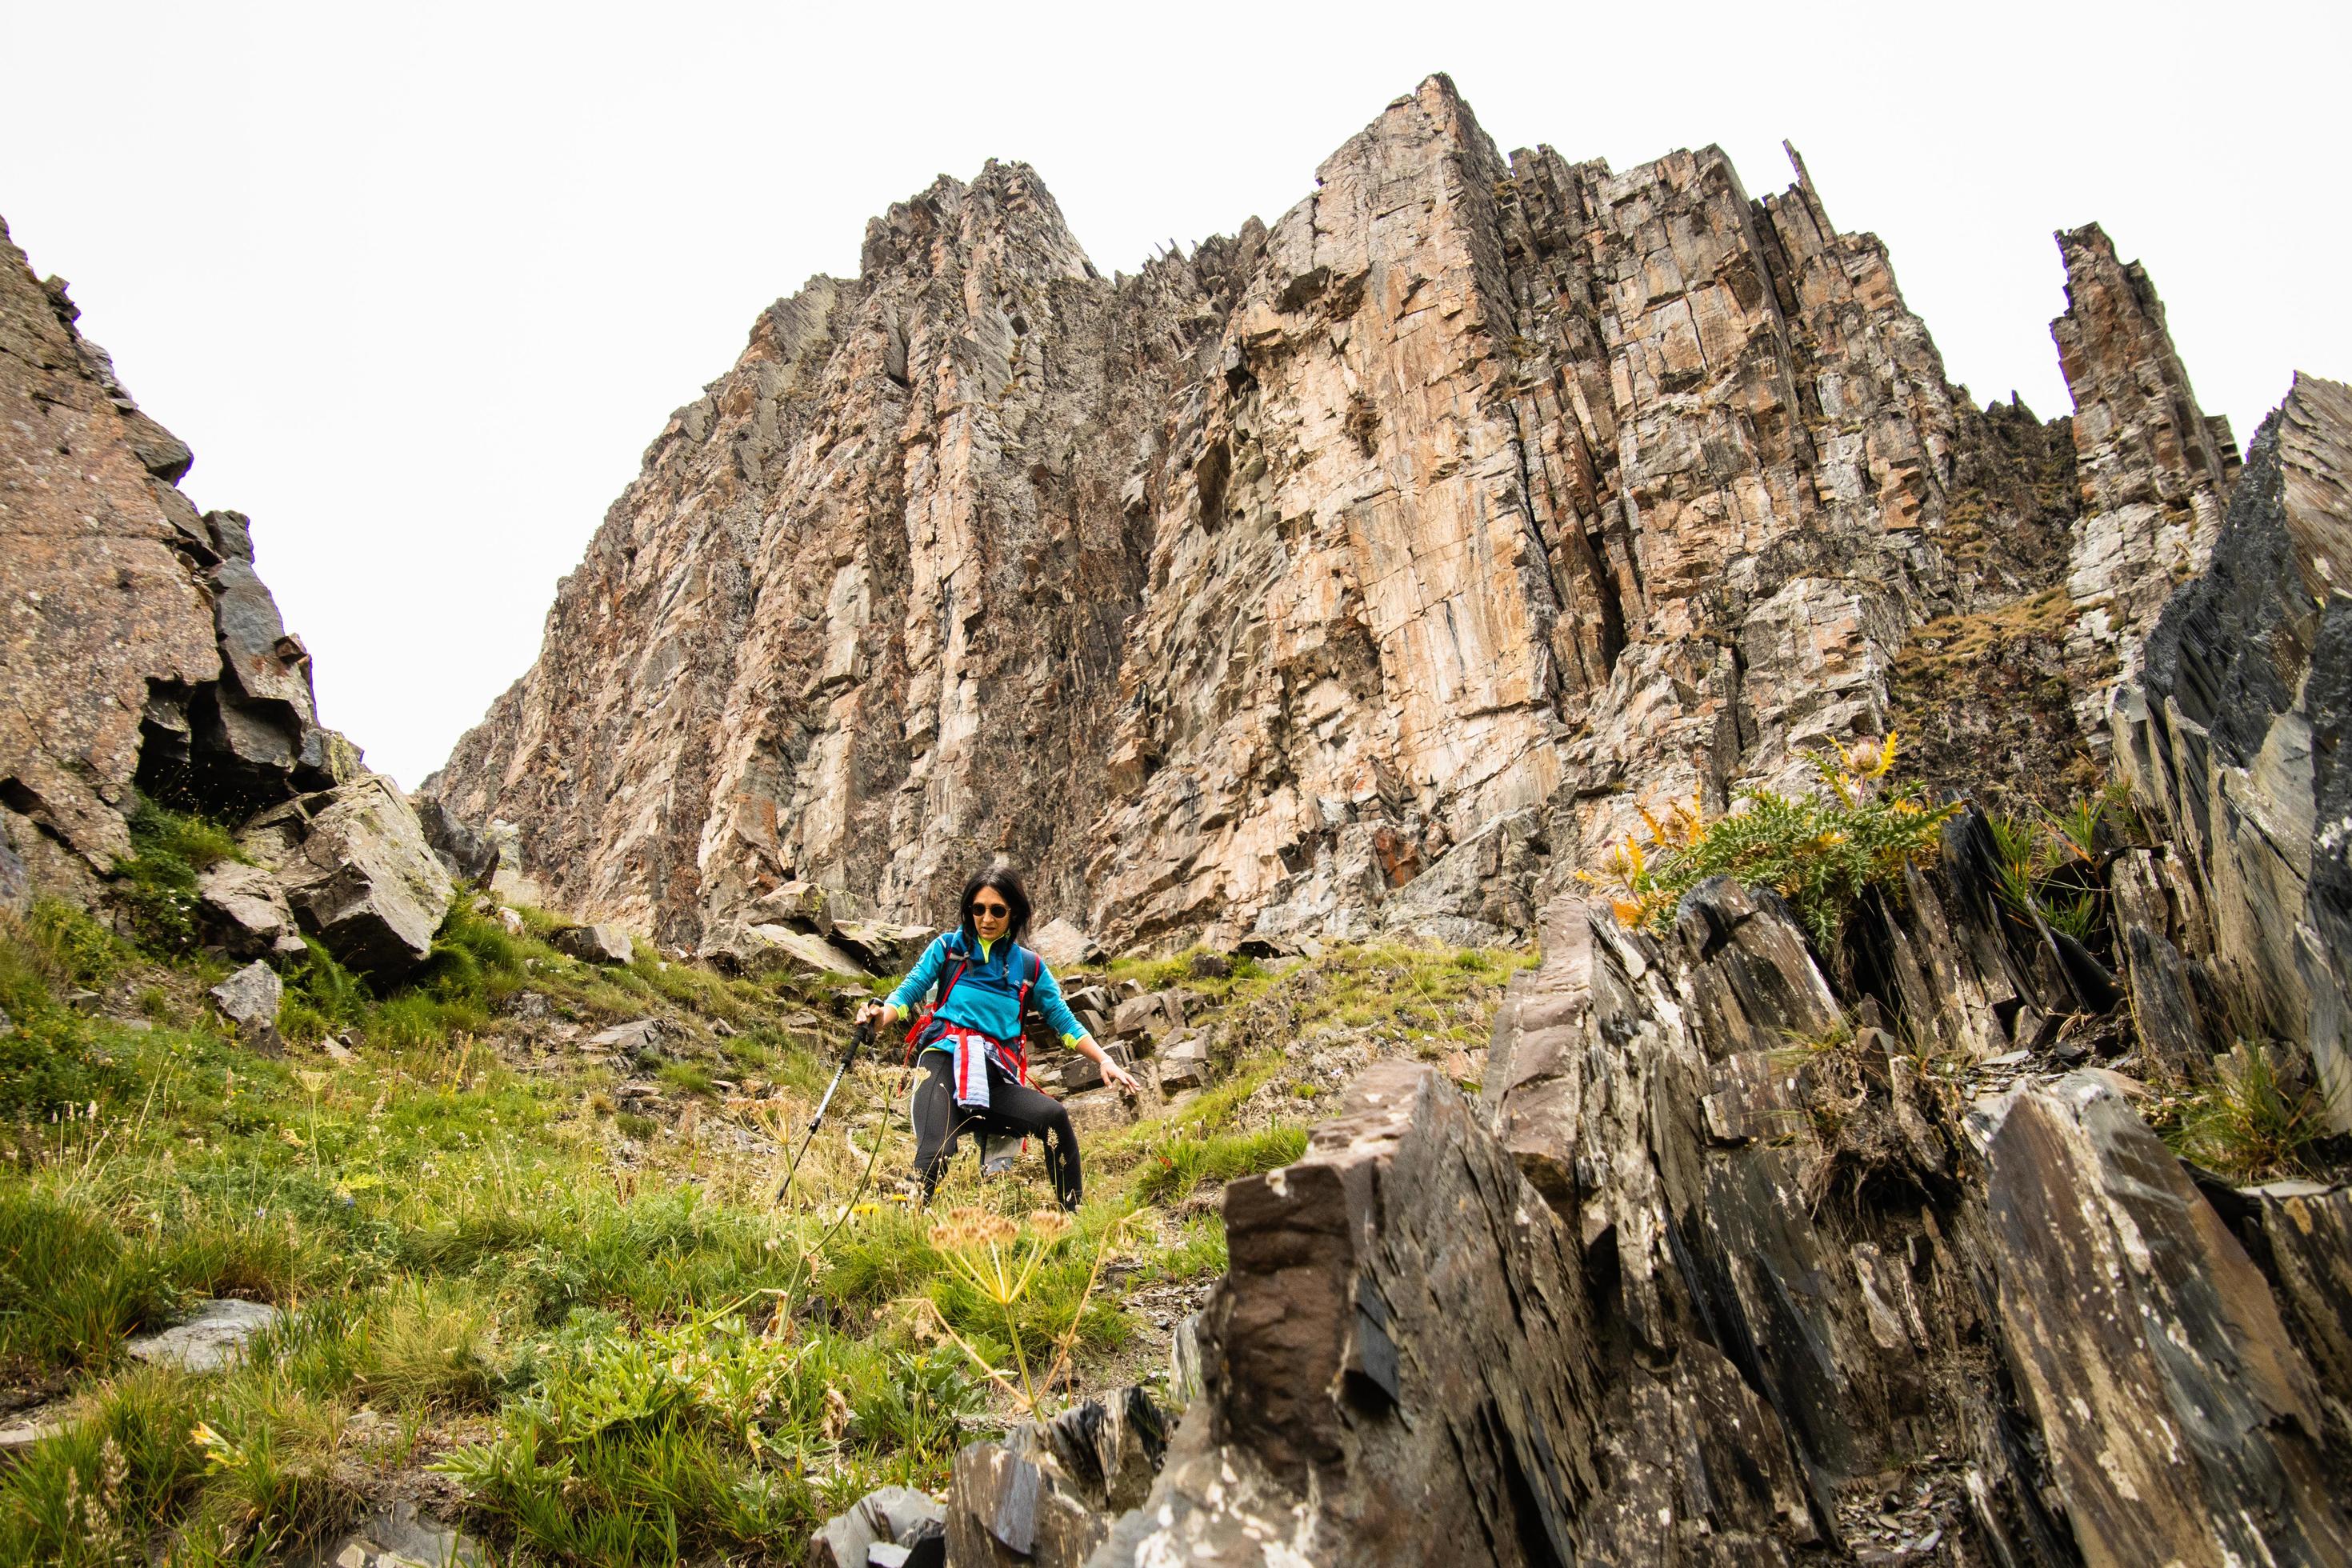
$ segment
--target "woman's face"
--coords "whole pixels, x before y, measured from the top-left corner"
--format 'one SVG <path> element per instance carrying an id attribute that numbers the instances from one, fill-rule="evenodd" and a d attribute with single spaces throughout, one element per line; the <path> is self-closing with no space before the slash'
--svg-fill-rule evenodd
<path id="1" fill-rule="evenodd" d="M 1003 937 L 1006 931 L 1011 911 L 1004 896 L 995 889 L 984 886 L 974 896 L 969 910 L 978 935 L 984 941 L 992 942 Z"/>

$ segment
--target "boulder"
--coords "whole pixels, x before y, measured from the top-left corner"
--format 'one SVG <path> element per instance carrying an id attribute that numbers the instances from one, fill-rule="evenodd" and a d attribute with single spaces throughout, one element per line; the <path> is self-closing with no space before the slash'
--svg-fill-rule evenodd
<path id="1" fill-rule="evenodd" d="M 1101 957 L 1102 949 L 1096 940 L 1063 917 L 1057 917 L 1032 933 L 1027 943 L 1057 975 L 1095 962 Z"/>
<path id="2" fill-rule="evenodd" d="M 398 980 L 422 963 L 456 893 L 447 875 L 425 840 L 422 827 L 397 784 L 383 775 L 371 774 L 322 795 L 309 796 L 261 815 L 240 831 L 240 843 L 253 858 L 276 875 L 299 921 L 340 963 L 373 979 Z"/>
<path id="3" fill-rule="evenodd" d="M 269 953 L 298 954 L 304 951 L 296 917 L 278 879 L 260 867 L 224 860 L 200 874 L 198 883 L 199 912 L 206 930 L 233 958 L 257 958 Z"/>
<path id="4" fill-rule="evenodd" d="M 635 951 L 630 933 L 616 926 L 603 923 L 565 928 L 554 933 L 551 943 L 559 951 L 586 963 L 625 966 L 632 962 Z"/>
<path id="5" fill-rule="evenodd" d="M 1128 1045 L 1140 1054 L 1148 1055 L 1167 1034 L 1182 1027 L 1186 1017 L 1183 994 L 1171 990 L 1149 994 L 1121 1002 L 1112 1013 L 1108 1031 L 1109 1038 Z"/>
<path id="6" fill-rule="evenodd" d="M 2075 1541 L 2088 1564 L 2352 1562 L 2352 1531 L 2332 1479 L 2319 1388 L 2261 1273 L 2181 1166 L 2120 1095 L 2098 1081 L 2077 1077 L 2013 1095 L 1990 1142 L 1988 1202 L 2002 1338 L 2036 1412 Z"/>
<path id="7" fill-rule="evenodd" d="M 926 1494 L 903 1486 L 888 1486 L 868 1493 L 842 1514 L 832 1517 L 812 1536 L 806 1559 L 811 1568 L 868 1568 L 868 1564 L 927 1564 L 938 1568 L 945 1563 L 944 1508 Z"/>
<path id="8" fill-rule="evenodd" d="M 315 1545 L 306 1557 L 299 1552 L 289 1560 L 303 1568 L 486 1568 L 498 1558 L 492 1552 L 444 1520 L 421 1510 L 404 1498 L 375 1510 L 359 1528 Z"/>
<path id="9" fill-rule="evenodd" d="M 746 917 L 750 924 L 778 924 L 827 937 L 833 934 L 835 924 L 835 899 L 826 889 L 814 883 L 793 879 L 754 900 Z"/>
<path id="10" fill-rule="evenodd" d="M 197 1303 L 192 1316 L 166 1331 L 129 1340 L 124 1345 L 125 1352 L 136 1359 L 192 1373 L 210 1373 L 226 1369 L 243 1355 L 247 1343 L 257 1334 L 277 1323 L 280 1313 L 274 1307 L 236 1300 L 212 1300 Z"/>
<path id="11" fill-rule="evenodd" d="M 1204 1086 L 1210 1078 L 1209 1044 L 1205 1038 L 1189 1032 L 1171 1039 L 1163 1046 L 1157 1058 L 1159 1084 L 1163 1092 L 1171 1094 Z"/>
<path id="12" fill-rule="evenodd" d="M 1232 1268 L 1206 1309 L 1200 1339 L 1203 1379 L 1143 1505 L 1119 1519 L 1094 1563 L 1102 1566 L 1211 1562 L 1378 1565 L 1567 1563 L 1633 1559 L 1590 1554 L 1585 1512 L 1603 1482 L 1594 1457 L 1600 1436 L 1599 1324 L 1588 1309 L 1577 1237 L 1534 1193 L 1462 1094 L 1428 1067 L 1393 1060 L 1370 1067 L 1348 1090 L 1339 1117 L 1315 1129 L 1306 1157 L 1283 1170 L 1231 1183 L 1223 1203 Z M 951 1540 L 963 1521 L 951 1503 Z"/>
<path id="13" fill-rule="evenodd" d="M 1065 1001 L 1088 1034 L 1099 1038 L 1107 1037 L 1109 1033 L 1109 1023 L 1120 999 L 1106 987 L 1097 984 L 1087 984 L 1065 989 Z"/>
<path id="14" fill-rule="evenodd" d="M 660 1059 L 660 1045 L 667 1031 L 661 1020 L 650 1017 L 634 1020 L 611 1026 L 590 1037 L 585 1043 L 585 1049 L 607 1051 L 631 1061 L 649 1062 Z"/>
<path id="15" fill-rule="evenodd" d="M 279 977 L 266 963 L 255 962 L 208 991 L 223 1017 L 238 1026 L 239 1038 L 273 1056 L 283 1050 L 276 1022 L 284 989 Z"/>

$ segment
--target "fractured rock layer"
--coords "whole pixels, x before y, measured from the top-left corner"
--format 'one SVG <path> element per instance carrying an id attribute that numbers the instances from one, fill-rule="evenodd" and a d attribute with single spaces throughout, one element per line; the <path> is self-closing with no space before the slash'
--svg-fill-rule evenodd
<path id="1" fill-rule="evenodd" d="M 1405 930 L 1477 942 L 1533 924 L 1537 885 L 1561 877 L 1669 794 L 1719 810 L 1741 785 L 1795 779 L 1808 745 L 1888 727 L 1891 662 L 1913 626 L 2056 586 L 2076 503 L 2014 481 L 2019 412 L 1980 413 L 1952 385 L 1874 238 L 1838 232 L 1810 182 L 1752 201 L 1719 150 L 1679 153 L 1622 174 L 1539 150 L 1502 158 L 1445 79 L 1433 77 L 1324 162 L 1316 194 L 1281 217 L 1109 280 L 1096 274 L 1030 170 L 992 163 L 970 186 L 948 179 L 871 225 L 857 279 L 819 279 L 762 316 L 737 367 L 673 418 L 552 607 L 541 657 L 428 784 L 463 818 L 515 825 L 526 870 L 575 914 L 726 946 L 761 894 L 796 879 L 849 890 L 893 919 L 939 917 L 974 860 L 1001 852 L 1033 870 L 1043 900 L 1113 944 Z M 2153 459 L 2122 441 L 2100 472 Z"/>
<path id="2" fill-rule="evenodd" d="M 2336 1128 L 2352 1131 L 2352 770 L 2345 752 L 2352 706 L 2352 387 L 2303 375 L 2257 436 L 2205 573 L 2171 598 L 2147 643 L 2146 680 L 2123 702 L 2117 762 L 2179 851 L 2173 895 L 2182 912 L 2147 945 L 2143 958 L 2151 974 L 2168 974 L 2188 961 L 2209 961 L 2225 975 L 2231 996 L 2210 1018 L 2186 1007 L 2185 1028 L 2217 1048 L 2249 1025 L 2313 1053 Z"/>

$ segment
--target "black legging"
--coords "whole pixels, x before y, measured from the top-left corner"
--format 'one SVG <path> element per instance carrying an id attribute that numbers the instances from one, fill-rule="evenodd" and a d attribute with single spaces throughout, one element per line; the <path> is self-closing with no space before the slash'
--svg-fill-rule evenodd
<path id="1" fill-rule="evenodd" d="M 1059 1101 L 1007 1076 L 992 1061 L 987 1066 L 991 1106 L 985 1110 L 958 1106 L 951 1085 L 953 1053 L 941 1049 L 924 1049 L 924 1074 L 913 1095 L 913 1119 L 917 1134 L 916 1165 L 924 1201 L 928 1203 L 965 1131 L 1040 1138 L 1048 1175 L 1064 1209 L 1075 1211 L 1081 1202 L 1082 1182 L 1077 1145 L 1069 1114 Z"/>

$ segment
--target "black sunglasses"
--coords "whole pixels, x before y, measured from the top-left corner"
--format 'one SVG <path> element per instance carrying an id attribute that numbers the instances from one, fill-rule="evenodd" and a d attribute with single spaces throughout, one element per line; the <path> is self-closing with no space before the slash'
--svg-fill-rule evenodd
<path id="1" fill-rule="evenodd" d="M 1000 903 L 990 904 L 975 901 L 969 909 L 973 915 L 992 918 L 1003 918 L 1009 916 L 1010 910 L 1009 906 Z"/>

